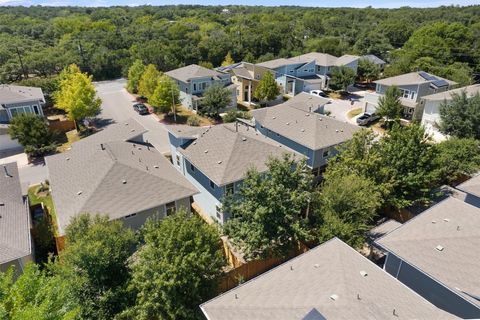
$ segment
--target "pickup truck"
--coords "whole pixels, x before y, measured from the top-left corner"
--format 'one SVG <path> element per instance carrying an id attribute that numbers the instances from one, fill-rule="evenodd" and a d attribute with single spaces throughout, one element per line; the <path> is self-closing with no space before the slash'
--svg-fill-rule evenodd
<path id="1" fill-rule="evenodd" d="M 356 119 L 357 124 L 363 126 L 367 125 L 372 122 L 380 118 L 374 113 L 369 113 L 365 112 L 365 113 Z"/>

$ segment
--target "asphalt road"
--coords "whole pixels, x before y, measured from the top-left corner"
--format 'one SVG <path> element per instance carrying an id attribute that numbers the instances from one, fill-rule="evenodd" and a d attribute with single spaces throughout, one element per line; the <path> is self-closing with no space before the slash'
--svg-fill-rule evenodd
<path id="1" fill-rule="evenodd" d="M 126 79 L 117 79 L 119 80 L 105 81 L 95 83 L 98 96 L 102 99 L 102 109 L 101 113 L 98 117 L 100 120 L 100 124 L 107 126 L 113 123 L 121 122 L 133 117 L 149 131 L 144 136 L 159 152 L 164 153 L 169 151 L 168 133 L 164 124 L 160 123 L 154 115 L 140 115 L 133 110 L 132 106 L 135 101 L 133 96 L 128 93 L 124 88 L 126 84 Z"/>

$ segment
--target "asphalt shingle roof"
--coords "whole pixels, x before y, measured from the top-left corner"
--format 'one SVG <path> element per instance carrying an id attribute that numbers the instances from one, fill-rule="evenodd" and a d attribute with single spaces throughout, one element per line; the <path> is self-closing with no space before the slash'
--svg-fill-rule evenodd
<path id="1" fill-rule="evenodd" d="M 213 77 L 219 77 L 225 74 L 194 64 L 192 64 L 187 66 L 172 70 L 165 73 L 167 75 L 172 78 L 179 80 L 183 82 L 187 82 L 194 78 Z"/>
<path id="2" fill-rule="evenodd" d="M 340 66 L 348 64 L 356 60 L 360 59 L 360 57 L 359 56 L 351 55 L 343 55 L 336 60 L 335 64 L 336 66 Z"/>
<path id="3" fill-rule="evenodd" d="M 23 197 L 19 177 L 18 169 L 16 163 L 9 163 L 0 166 L 0 265 L 31 254 L 30 221 L 30 215 L 27 202 Z"/>
<path id="4" fill-rule="evenodd" d="M 454 94 L 460 94 L 464 91 L 466 93 L 467 97 L 471 97 L 475 95 L 480 93 L 480 84 L 475 84 L 473 85 L 472 85 L 447 91 L 441 92 L 426 96 L 422 97 L 423 99 L 433 101 L 439 101 L 450 100 Z"/>
<path id="5" fill-rule="evenodd" d="M 386 62 L 378 57 L 374 55 L 370 54 L 371 55 L 365 55 L 360 58 L 362 58 L 370 61 L 376 64 L 386 64 Z"/>
<path id="6" fill-rule="evenodd" d="M 430 208 L 383 237 L 376 241 L 380 246 L 416 267 L 447 286 L 452 290 L 480 306 L 480 301 L 471 298 L 468 294 L 480 297 L 480 262 L 479 258 L 480 238 L 480 209 L 455 198 L 449 197 Z M 437 245 L 443 247 L 441 251 L 437 249 Z"/>
<path id="7" fill-rule="evenodd" d="M 78 147 L 74 146 L 71 150 L 64 153 L 46 157 L 46 163 L 48 167 L 52 193 L 60 229 L 60 233 L 64 232 L 72 217 L 82 212 L 107 214 L 112 220 L 134 213 L 153 208 L 172 201 L 188 197 L 198 192 L 194 186 L 172 166 L 170 162 L 156 150 L 145 146 L 123 141 L 114 141 L 100 144 L 94 143 Z"/>
<path id="8" fill-rule="evenodd" d="M 332 55 L 324 53 L 312 52 L 310 52 L 302 55 L 290 58 L 292 62 L 293 61 L 302 61 L 307 62 L 315 60 L 315 61 L 317 65 L 326 66 L 333 66 L 335 65 L 338 58 Z"/>
<path id="9" fill-rule="evenodd" d="M 323 244 L 201 305 L 202 310 L 209 320 L 261 320 L 274 319 L 278 320 L 329 319 L 453 319 L 456 318 L 440 310 L 418 295 L 337 238 L 335 238 Z"/>
<path id="10" fill-rule="evenodd" d="M 41 88 L 36 87 L 32 87 L 12 85 L 0 84 L 0 104 L 6 104 L 19 103 L 31 101 L 40 101 L 45 102 L 44 96 Z"/>
<path id="11" fill-rule="evenodd" d="M 304 92 L 302 92 L 289 99 L 282 104 L 285 106 L 289 106 L 301 110 L 305 112 L 313 112 L 320 106 L 327 104 L 330 100 L 326 98 L 321 97 Z"/>
<path id="12" fill-rule="evenodd" d="M 457 186 L 456 188 L 467 193 L 480 197 L 480 175 L 478 175 L 474 177 Z"/>
<path id="13" fill-rule="evenodd" d="M 336 145 L 351 139 L 354 133 L 361 128 L 349 123 L 340 121 L 327 116 L 300 110 L 284 104 L 253 110 L 252 114 L 256 122 L 258 122 L 264 127 L 270 130 L 313 150 L 318 150 L 327 147 Z"/>
<path id="14" fill-rule="evenodd" d="M 212 127 L 202 133 L 194 142 L 184 149 L 179 148 L 179 151 L 196 167 L 211 180 L 220 186 L 243 179 L 248 169 L 253 166 L 260 172 L 266 171 L 267 167 L 265 163 L 271 156 L 280 156 L 286 153 L 296 154 L 293 151 L 268 138 L 257 132 L 251 127 L 247 129 L 245 125 L 239 124 L 237 133 L 236 131 L 235 124 L 220 124 Z"/>
<path id="15" fill-rule="evenodd" d="M 428 80 L 421 76 L 421 72 L 412 72 L 396 76 L 378 80 L 374 81 L 374 83 L 390 86 L 394 85 L 398 86 L 405 85 L 411 85 L 432 82 L 432 80 Z M 434 77 L 438 80 L 444 80 L 450 85 L 455 85 L 456 82 L 443 78 L 437 76 L 429 75 Z"/>

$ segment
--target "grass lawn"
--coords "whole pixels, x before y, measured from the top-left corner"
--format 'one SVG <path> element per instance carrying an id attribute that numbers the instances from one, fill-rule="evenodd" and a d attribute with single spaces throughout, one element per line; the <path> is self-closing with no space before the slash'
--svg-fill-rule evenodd
<path id="1" fill-rule="evenodd" d="M 28 197 L 30 206 L 37 205 L 35 204 L 43 203 L 44 207 L 46 207 L 51 217 L 55 236 L 58 236 L 57 218 L 54 207 L 52 197 L 49 191 L 45 192 L 46 193 L 37 194 L 37 190 L 39 189 L 40 185 L 33 185 L 28 190 Z"/>
<path id="2" fill-rule="evenodd" d="M 72 143 L 73 143 L 80 140 L 81 138 L 77 131 L 78 130 L 72 130 L 65 133 L 65 138 L 59 141 L 62 143 L 57 149 L 58 152 L 64 152 L 71 147 Z"/>
<path id="3" fill-rule="evenodd" d="M 358 108 L 350 110 L 347 114 L 348 119 L 350 119 L 360 114 L 360 112 L 361 114 L 363 109 L 362 108 Z"/>
<path id="4" fill-rule="evenodd" d="M 158 116 L 160 120 L 166 122 L 170 124 L 186 124 L 189 117 L 196 116 L 199 118 L 200 122 L 199 126 L 205 126 L 212 125 L 216 123 L 215 120 L 202 116 L 191 111 L 187 109 L 182 106 L 177 106 L 176 109 L 176 122 L 174 122 L 174 118 L 172 114 L 157 113 Z"/>

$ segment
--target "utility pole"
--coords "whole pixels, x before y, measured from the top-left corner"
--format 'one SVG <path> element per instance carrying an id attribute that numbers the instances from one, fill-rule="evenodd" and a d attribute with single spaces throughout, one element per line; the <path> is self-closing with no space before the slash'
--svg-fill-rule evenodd
<path id="1" fill-rule="evenodd" d="M 27 73 L 24 65 L 23 62 L 20 52 L 17 46 L 15 48 L 16 50 L 22 70 L 23 74 L 26 80 L 28 77 L 28 73 Z"/>

